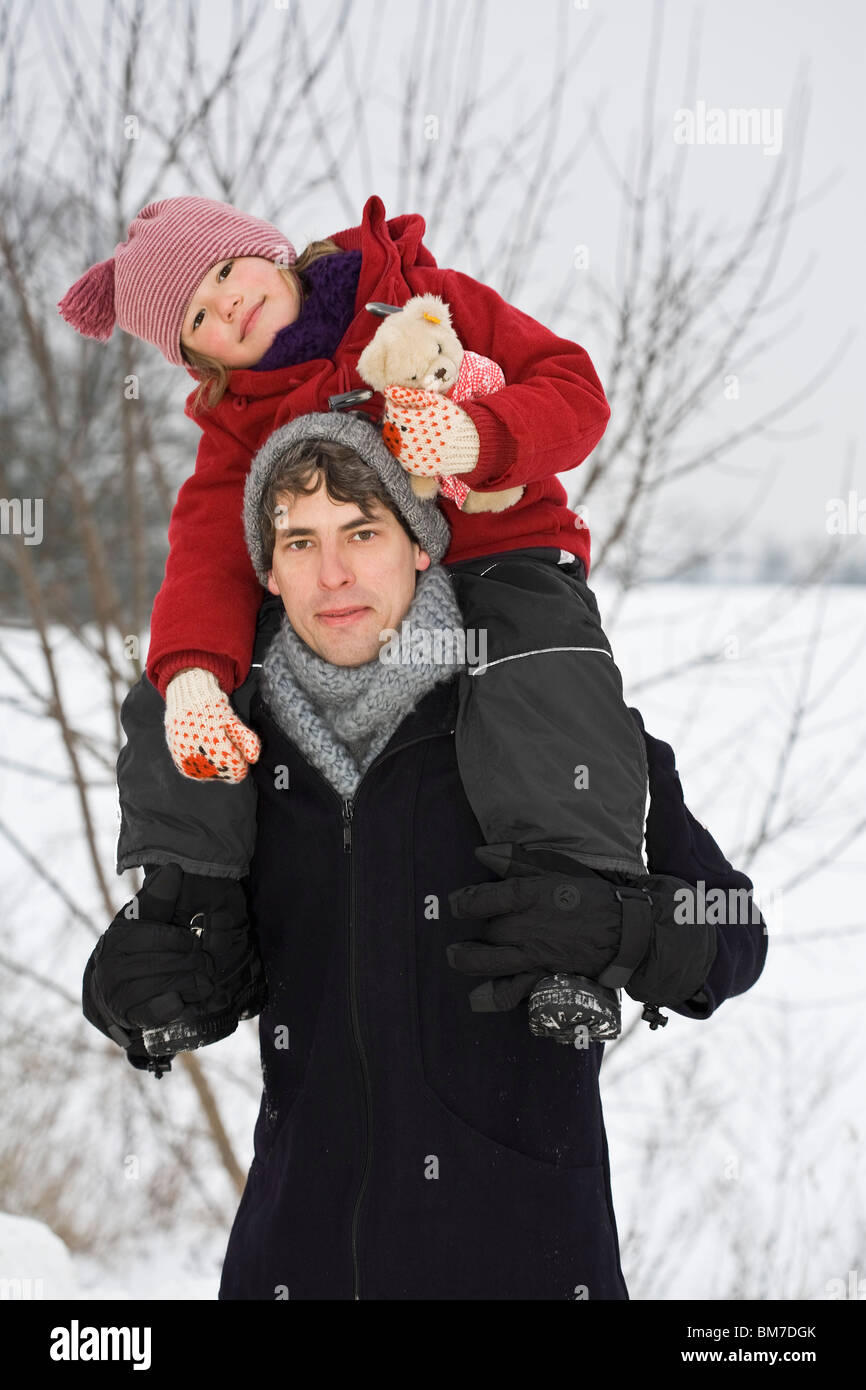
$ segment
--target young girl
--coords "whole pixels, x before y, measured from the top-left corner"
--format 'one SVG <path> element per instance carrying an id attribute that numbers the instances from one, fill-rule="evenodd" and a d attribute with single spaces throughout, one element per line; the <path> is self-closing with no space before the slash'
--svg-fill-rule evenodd
<path id="1" fill-rule="evenodd" d="M 235 715 L 228 697 L 247 677 L 262 590 L 247 555 L 241 518 L 244 484 L 252 457 L 273 429 L 302 414 L 327 410 L 330 398 L 364 387 L 355 366 L 380 321 L 364 307 L 373 300 L 399 306 L 416 294 L 436 293 L 450 306 L 454 329 L 465 347 L 500 364 L 507 384 L 494 394 L 458 405 L 442 397 L 424 406 L 426 425 L 440 417 L 446 441 L 434 459 L 438 474 L 457 474 L 473 491 L 524 487 L 520 500 L 503 513 L 465 513 L 446 497 L 439 499 L 453 535 L 444 562 L 451 570 L 465 625 L 486 638 L 485 664 L 462 675 L 456 747 L 465 789 L 488 845 L 478 856 L 502 874 L 538 871 L 555 851 L 568 854 L 579 872 L 629 884 L 647 874 L 642 848 L 648 777 L 644 742 L 622 698 L 622 683 L 587 580 L 590 536 L 556 476 L 581 464 L 603 435 L 610 410 L 587 352 L 507 303 L 498 293 L 457 270 L 440 269 L 422 240 L 426 222 L 416 214 L 386 220 L 383 202 L 374 194 L 365 205 L 360 225 L 310 244 L 301 255 L 277 228 L 218 201 L 196 197 L 169 198 L 143 208 L 110 259 L 88 269 L 58 305 L 64 318 L 85 335 L 108 340 L 115 324 L 158 347 L 168 361 L 185 367 L 199 384 L 185 410 L 203 429 L 194 473 L 181 487 L 170 523 L 167 571 L 153 608 L 147 675 L 166 700 L 166 733 L 173 760 L 184 776 L 239 781 L 260 752 L 259 739 Z M 617 996 L 600 989 L 596 1037 L 619 1032 Z M 364 407 L 378 423 L 384 402 L 376 395 Z"/>

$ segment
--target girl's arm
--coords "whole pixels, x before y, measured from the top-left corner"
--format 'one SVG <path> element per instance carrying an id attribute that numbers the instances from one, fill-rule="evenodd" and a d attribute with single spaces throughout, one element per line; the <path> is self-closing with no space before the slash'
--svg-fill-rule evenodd
<path id="1" fill-rule="evenodd" d="M 222 431 L 217 434 L 205 433 L 200 441 L 195 470 L 179 490 L 168 529 L 170 549 L 163 583 L 154 602 L 146 675 L 164 698 L 168 682 L 182 668 L 197 667 L 212 671 L 227 694 L 243 683 L 250 665 L 257 615 L 264 592 L 254 571 L 245 544 L 242 511 L 244 487 L 251 459 L 249 451 Z"/>
<path id="2" fill-rule="evenodd" d="M 126 739 L 116 763 L 121 820 L 117 847 L 117 873 L 140 866 L 176 863 L 187 873 L 224 878 L 242 878 L 247 874 L 255 843 L 257 793 L 252 776 L 235 786 L 212 780 L 204 783 L 182 776 L 173 763 L 166 742 L 164 724 L 165 706 L 146 675 L 127 693 L 120 715 Z M 252 696 L 257 688 L 260 663 L 280 624 L 283 611 L 282 600 L 265 594 L 254 626 L 255 636 L 254 664 L 243 684 L 235 691 L 231 703 L 242 720 L 248 720 Z"/>
<path id="3" fill-rule="evenodd" d="M 562 338 L 503 299 L 495 290 L 458 271 L 425 269 L 406 275 L 414 291 L 439 293 L 450 306 L 454 328 L 465 348 L 493 359 L 503 368 L 507 386 L 489 397 L 460 404 L 475 424 L 480 440 L 479 463 L 473 471 L 461 474 L 461 481 L 471 488 L 505 488 L 545 479 L 578 466 L 590 453 L 603 436 L 611 412 L 601 384 L 587 352 L 575 342 Z"/>
<path id="4" fill-rule="evenodd" d="M 222 878 L 242 878 L 247 874 L 255 842 L 256 791 L 252 776 L 233 786 L 219 780 L 201 781 L 183 776 L 174 764 L 165 738 L 165 703 L 146 675 L 131 688 L 121 707 L 121 724 L 126 740 L 117 758 L 117 782 L 121 818 L 116 851 L 116 867 L 118 875 L 131 868 L 177 863 L 185 873 Z"/>

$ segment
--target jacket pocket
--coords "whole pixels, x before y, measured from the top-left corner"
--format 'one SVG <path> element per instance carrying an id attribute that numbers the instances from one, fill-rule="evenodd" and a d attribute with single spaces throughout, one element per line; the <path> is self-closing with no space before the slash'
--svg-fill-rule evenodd
<path id="1" fill-rule="evenodd" d="M 435 1179 L 426 1180 L 407 1222 L 398 1211 L 388 1229 L 406 1231 L 405 1258 L 398 1262 L 412 1284 L 409 1296 L 419 1298 L 570 1300 L 627 1299 L 605 1163 L 575 1169 L 538 1160 L 481 1134 L 446 1107 L 432 1090 L 425 1085 L 422 1117 L 428 1166 L 436 1156 Z M 402 1252 L 390 1249 L 390 1259 Z"/>
<path id="2" fill-rule="evenodd" d="M 460 782 L 453 746 L 430 740 L 419 768 L 417 785 L 424 793 L 405 820 L 412 826 L 412 854 L 402 855 L 399 899 L 388 898 L 395 925 L 388 951 L 397 961 L 392 987 L 395 997 L 405 994 L 411 1056 L 407 1061 L 415 1086 L 427 1088 L 449 1112 L 482 1137 L 510 1149 L 515 1155 L 557 1168 L 593 1167 L 604 1161 L 604 1137 L 597 1081 L 603 1044 L 592 1042 L 586 1049 L 567 1048 L 530 1033 L 526 1000 L 507 1013 L 474 1013 L 468 995 L 480 980 L 458 972 L 448 963 L 447 946 L 457 940 L 478 939 L 480 922 L 452 917 L 448 895 L 455 889 L 489 878 L 475 857 L 474 848 L 484 840 Z M 396 927 L 400 918 L 407 923 L 405 932 Z"/>
<path id="3" fill-rule="evenodd" d="M 450 966 L 445 952 L 448 942 L 474 937 L 474 923 L 452 919 L 448 913 L 441 922 L 425 921 L 416 927 L 412 1010 L 419 1081 L 425 1092 L 478 1138 L 509 1151 L 518 1159 L 556 1170 L 595 1167 L 603 1160 L 604 1147 L 598 1074 L 602 1043 L 592 1042 L 584 1049 L 563 1047 L 531 1034 L 525 1000 L 510 1012 L 474 1014 L 469 1007 L 468 992 L 481 981 L 459 973 Z"/>

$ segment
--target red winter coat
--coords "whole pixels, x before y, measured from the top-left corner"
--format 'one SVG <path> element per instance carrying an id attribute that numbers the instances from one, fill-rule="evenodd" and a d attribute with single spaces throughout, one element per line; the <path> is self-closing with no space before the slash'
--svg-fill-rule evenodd
<path id="1" fill-rule="evenodd" d="M 550 545 L 580 556 L 589 573 L 589 532 L 566 504 L 566 492 L 556 476 L 581 464 L 602 437 L 611 411 L 586 350 L 508 304 L 497 292 L 457 270 L 440 269 L 422 241 L 426 221 L 415 213 L 386 220 L 382 200 L 374 194 L 366 201 L 360 225 L 332 235 L 344 250 L 361 249 L 362 261 L 354 317 L 332 360 L 321 358 L 269 371 L 232 369 L 226 393 L 216 409 L 196 414 L 191 393 L 184 411 L 203 428 L 195 470 L 180 489 L 169 526 L 170 551 L 164 580 L 153 607 L 147 674 L 163 695 L 174 672 L 190 664 L 212 670 L 229 694 L 248 674 L 262 590 L 247 553 L 241 517 L 244 485 L 252 457 L 274 429 L 303 414 L 328 410 L 328 396 L 366 386 L 357 373 L 357 361 L 379 323 L 364 307 L 369 300 L 401 305 L 414 295 L 434 292 L 451 306 L 453 325 L 465 348 L 496 360 L 504 370 L 507 386 L 490 397 L 463 405 L 480 436 L 479 464 L 460 478 L 473 489 L 494 490 L 525 484 L 522 499 L 503 513 L 464 514 L 445 498 L 440 502 L 453 534 L 444 564 L 505 550 Z M 377 394 L 366 404 L 370 415 L 379 419 L 385 402 Z"/>

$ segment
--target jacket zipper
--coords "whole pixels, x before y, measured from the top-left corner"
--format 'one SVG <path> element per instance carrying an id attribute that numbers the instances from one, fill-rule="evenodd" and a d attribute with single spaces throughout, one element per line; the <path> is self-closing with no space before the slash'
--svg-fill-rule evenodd
<path id="1" fill-rule="evenodd" d="M 373 1119 L 371 1090 L 368 1064 L 361 1034 L 357 1002 L 355 940 L 355 879 L 353 868 L 352 820 L 357 793 L 364 780 L 378 763 L 394 753 L 430 738 L 455 733 L 453 729 L 426 734 L 402 744 L 379 755 L 369 767 L 356 788 L 355 797 L 341 798 L 343 822 L 343 851 L 350 856 L 348 868 L 349 896 L 348 947 L 350 1017 L 353 1037 L 361 1065 L 365 1097 L 366 1125 L 366 1143 L 364 1169 L 353 1209 L 351 1242 L 353 1270 L 353 1295 L 355 1302 L 360 1300 L 360 1280 L 358 1250 L 358 1230 L 362 1203 L 367 1188 L 373 1158 Z"/>
<path id="2" fill-rule="evenodd" d="M 424 734 L 384 751 L 377 756 L 364 773 L 353 797 L 341 797 L 317 768 L 310 766 L 315 775 L 333 796 L 341 802 L 343 827 L 343 850 L 348 855 L 349 909 L 348 935 L 350 1019 L 353 1037 L 361 1065 L 365 1096 L 366 1124 L 366 1145 L 364 1171 L 353 1209 L 352 1228 L 353 1294 L 354 1300 L 360 1300 L 360 1284 L 357 1237 L 361 1206 L 366 1190 L 372 1163 L 373 1144 L 372 1125 L 372 1103 L 368 1064 L 361 1034 L 357 1005 L 354 928 L 355 885 L 353 867 L 352 821 L 355 803 L 361 786 L 373 769 L 388 757 L 409 747 L 432 738 L 453 735 L 456 730 L 452 727 Z M 266 716 L 285 740 L 291 743 L 302 752 L 290 737 L 284 733 L 270 716 Z"/>
<path id="3" fill-rule="evenodd" d="M 348 868 L 349 906 L 348 935 L 349 991 L 350 1018 L 354 1042 L 360 1060 L 364 1087 L 366 1122 L 366 1143 L 364 1167 L 360 1187 L 356 1196 L 353 1210 L 351 1239 L 353 1272 L 353 1297 L 357 1302 L 360 1298 L 360 1284 L 358 1254 L 358 1227 L 360 1212 L 372 1165 L 373 1149 L 372 1116 L 372 1100 L 368 1064 L 361 1034 L 357 1002 L 355 936 L 355 886 L 352 855 L 352 819 L 354 808 L 354 798 L 343 798 L 343 851 L 350 856 Z"/>

